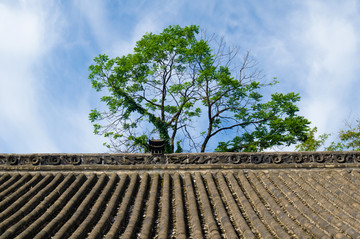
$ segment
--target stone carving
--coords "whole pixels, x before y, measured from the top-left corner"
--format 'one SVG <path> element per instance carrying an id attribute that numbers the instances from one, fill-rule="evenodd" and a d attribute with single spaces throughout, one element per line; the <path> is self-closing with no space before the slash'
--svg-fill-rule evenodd
<path id="1" fill-rule="evenodd" d="M 85 164 L 102 164 L 103 160 L 103 157 L 99 156 L 91 156 L 83 158 L 82 162 Z"/>
<path id="2" fill-rule="evenodd" d="M 323 155 L 317 153 L 312 155 L 313 161 L 313 162 L 322 163 L 324 162 L 325 158 L 324 159 Z"/>
<path id="3" fill-rule="evenodd" d="M 185 164 L 189 163 L 188 159 L 189 159 L 188 155 L 184 154 L 178 155 L 178 154 L 171 157 L 167 157 L 167 160 L 169 164 Z"/>
<path id="4" fill-rule="evenodd" d="M 255 164 L 259 164 L 263 162 L 263 155 L 259 154 L 261 155 L 253 154 L 255 155 L 251 155 L 251 162 Z"/>
<path id="5" fill-rule="evenodd" d="M 0 165 L 31 165 L 35 166 L 46 165 L 86 165 L 90 164 L 105 165 L 124 165 L 159 164 L 293 164 L 316 163 L 336 163 L 340 164 L 347 163 L 360 163 L 360 152 L 353 151 L 351 152 L 295 152 L 277 153 L 273 152 L 249 153 L 202 153 L 151 155 L 152 154 L 0 154 Z"/>
<path id="6" fill-rule="evenodd" d="M 59 165 L 61 163 L 61 159 L 60 156 L 55 155 L 51 155 L 48 159 L 51 165 Z"/>
<path id="7" fill-rule="evenodd" d="M 38 165 L 40 161 L 40 160 L 39 156 L 35 155 L 31 155 L 29 158 L 29 163 L 33 165 Z"/>
<path id="8" fill-rule="evenodd" d="M 292 158 L 295 163 L 301 163 L 305 160 L 304 159 L 301 154 L 299 155 L 298 153 L 297 155 L 293 155 Z"/>
<path id="9" fill-rule="evenodd" d="M 4 155 L 0 155 L 0 164 L 6 164 L 7 160 L 6 156 Z"/>
<path id="10" fill-rule="evenodd" d="M 276 164 L 279 164 L 283 162 L 283 157 L 285 160 L 285 157 L 279 156 L 275 156 L 271 157 L 272 161 Z"/>
<path id="11" fill-rule="evenodd" d="M 16 165 L 18 162 L 18 156 L 12 155 L 7 158 L 7 163 L 11 165 Z"/>

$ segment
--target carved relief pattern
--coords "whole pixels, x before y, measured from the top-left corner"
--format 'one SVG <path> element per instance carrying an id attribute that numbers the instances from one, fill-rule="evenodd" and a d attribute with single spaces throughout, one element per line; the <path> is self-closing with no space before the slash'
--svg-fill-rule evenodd
<path id="1" fill-rule="evenodd" d="M 87 165 L 91 164 L 106 165 L 128 165 L 151 164 L 293 164 L 316 163 L 360 163 L 360 152 L 352 151 L 354 152 L 298 152 L 276 153 L 271 152 L 253 153 L 200 153 L 155 155 L 147 154 L 0 154 L 0 165 L 32 165 L 36 166 L 41 165 Z"/>

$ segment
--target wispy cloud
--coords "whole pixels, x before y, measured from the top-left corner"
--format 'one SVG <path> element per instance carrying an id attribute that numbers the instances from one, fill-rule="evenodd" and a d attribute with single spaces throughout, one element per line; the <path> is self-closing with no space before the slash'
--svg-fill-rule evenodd
<path id="1" fill-rule="evenodd" d="M 277 76 L 281 83 L 275 90 L 301 92 L 301 112 L 319 128 L 319 132 L 328 132 L 333 133 L 343 126 L 343 121 L 350 116 L 360 117 L 358 109 L 360 82 L 356 79 L 360 74 L 359 59 L 359 43 L 360 7 L 356 0 L 332 1 L 294 1 L 285 3 L 277 1 L 219 1 L 215 0 L 199 1 L 165 1 L 161 0 L 149 1 L 87 1 L 83 0 L 67 1 L 16 1 L 4 0 L 0 5 L 0 152 L 100 152 L 106 150 L 101 146 L 102 138 L 92 135 L 92 128 L 87 116 L 92 107 L 101 107 L 98 101 L 99 96 L 93 91 L 87 78 L 87 68 L 92 58 L 99 54 L 105 53 L 113 57 L 131 53 L 135 44 L 145 32 L 159 32 L 166 26 L 176 24 L 185 25 L 194 24 L 199 25 L 210 33 L 216 33 L 224 36 L 229 45 L 239 45 L 244 51 L 249 50 L 257 60 L 267 79 Z"/>
<path id="2" fill-rule="evenodd" d="M 350 115 L 358 114 L 359 95 L 354 91 L 360 87 L 360 83 L 357 79 L 360 72 L 358 64 L 360 59 L 359 50 L 360 35 L 358 30 L 360 21 L 360 8 L 357 1 L 339 1 L 296 1 L 284 7 L 276 4 L 265 6 L 254 3 L 253 16 L 248 19 L 258 19 L 255 23 L 255 32 L 249 32 L 249 36 L 245 38 L 245 45 L 255 54 L 268 77 L 277 76 L 280 81 L 280 90 L 287 91 L 293 91 L 301 93 L 302 99 L 300 103 L 301 113 L 313 122 L 313 126 L 318 126 L 319 132 L 336 133 Z M 240 31 L 237 36 L 245 33 Z"/>
<path id="3" fill-rule="evenodd" d="M 357 97 L 352 96 L 353 88 L 359 88 L 359 83 L 357 79 L 359 74 L 358 62 L 360 61 L 359 48 L 359 43 L 360 35 L 358 29 L 360 20 L 359 9 L 355 2 L 329 3 L 308 1 L 302 14 L 301 19 L 298 15 L 298 20 L 294 25 L 300 30 L 297 35 L 299 45 L 303 52 L 299 54 L 304 67 L 303 71 L 305 77 L 301 81 L 300 86 L 305 92 L 301 106 L 305 115 L 311 119 L 315 125 L 319 126 L 320 131 L 324 131 L 333 132 L 338 130 L 339 125 L 349 116 L 349 112 L 353 109 L 357 109 L 357 105 L 354 101 Z"/>
<path id="4" fill-rule="evenodd" d="M 1 152 L 29 153 L 34 152 L 77 152 L 98 150 L 102 149 L 100 140 L 92 135 L 91 126 L 87 118 L 85 110 L 90 111 L 89 103 L 84 101 L 89 100 L 89 94 L 80 90 L 76 91 L 81 97 L 77 99 L 72 91 L 65 87 L 78 75 L 74 75 L 71 69 L 61 68 L 64 54 L 58 55 L 57 49 L 66 45 L 71 45 L 63 35 L 66 25 L 59 5 L 50 3 L 46 4 L 35 1 L 31 3 L 23 1 L 5 5 L 0 3 L 0 64 L 0 70 L 2 74 L 0 80 L 0 109 L 1 115 L 0 122 Z M 76 102 L 72 101 L 82 98 L 83 101 Z M 61 79 L 65 76 L 69 79 Z M 77 65 L 73 62 L 73 66 Z"/>
<path id="5" fill-rule="evenodd" d="M 18 147 L 22 152 L 34 148 L 38 151 L 51 151 L 56 150 L 56 146 L 52 142 L 51 138 L 43 128 L 41 115 L 37 114 L 41 98 L 39 96 L 40 83 L 32 72 L 32 68 L 45 52 L 48 44 L 42 36 L 45 34 L 46 28 L 43 22 L 41 9 L 28 9 L 25 4 L 21 4 L 14 6 L 4 5 L 0 4 L 0 45 L 0 70 L 1 74 L 0 87 L 0 108 L 1 116 L 0 120 L 1 132 L 2 141 L 8 142 L 8 147 L 16 153 Z M 6 151 L 0 147 L 0 151 Z"/>

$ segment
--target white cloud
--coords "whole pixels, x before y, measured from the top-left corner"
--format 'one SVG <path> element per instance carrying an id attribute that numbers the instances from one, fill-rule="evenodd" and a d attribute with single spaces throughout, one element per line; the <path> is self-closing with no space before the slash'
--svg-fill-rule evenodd
<path id="1" fill-rule="evenodd" d="M 10 150 L 14 152 L 102 151 L 102 138 L 93 136 L 91 126 L 87 118 L 90 109 L 89 102 L 99 104 L 97 95 L 90 90 L 83 67 L 97 54 L 106 53 L 113 57 L 131 53 L 135 44 L 145 32 L 157 33 L 169 25 L 176 24 L 184 25 L 195 24 L 205 28 L 210 34 L 214 32 L 224 36 L 230 45 L 237 44 L 244 50 L 251 50 L 269 80 L 276 75 L 281 83 L 275 90 L 300 92 L 302 97 L 301 106 L 302 113 L 318 127 L 320 133 L 325 132 L 333 133 L 343 126 L 343 121 L 350 115 L 358 115 L 358 104 L 351 102 L 360 100 L 357 90 L 360 86 L 357 77 L 360 73 L 358 64 L 359 60 L 359 34 L 360 16 L 357 1 L 297 1 L 287 4 L 274 2 L 252 1 L 251 3 L 210 1 L 185 2 L 181 1 L 144 1 L 139 2 L 129 1 L 114 2 L 77 0 L 73 2 L 51 1 L 4 1 L 0 4 L 0 126 L 0 151 Z"/>
<path id="2" fill-rule="evenodd" d="M 0 4 L 0 45 L 0 70 L 1 74 L 0 83 L 0 106 L 1 118 L 0 120 L 2 141 L 6 142 L 14 152 L 23 151 L 55 151 L 56 147 L 43 127 L 42 122 L 41 115 L 37 115 L 39 100 L 39 90 L 41 86 L 32 71 L 32 67 L 41 57 L 49 43 L 44 41 L 44 36 L 46 28 L 41 17 L 41 9 L 28 9 L 26 5 L 22 4 L 14 6 Z"/>
<path id="3" fill-rule="evenodd" d="M 298 33 L 300 47 L 302 48 L 303 52 L 300 56 L 305 67 L 302 71 L 306 70 L 306 78 L 302 79 L 302 86 L 306 93 L 301 105 L 305 115 L 309 117 L 313 123 L 319 127 L 319 131 L 336 132 L 342 125 L 353 105 L 352 99 L 349 93 L 355 87 L 359 87 L 357 80 L 359 74 L 359 70 L 357 64 L 360 60 L 359 51 L 359 36 L 356 25 L 360 20 L 359 14 L 354 16 L 354 9 L 357 9 L 351 4 L 338 3 L 334 5 L 316 2 L 309 2 L 306 6 L 307 10 L 303 15 L 299 23 L 302 31 Z"/>
<path id="4" fill-rule="evenodd" d="M 111 26 L 109 26 L 108 22 L 108 18 L 106 6 L 105 1 L 96 0 L 91 2 L 82 0 L 75 1 L 75 5 L 79 10 L 78 14 L 78 18 L 84 17 L 86 22 L 90 27 L 92 33 L 91 37 L 96 39 L 100 46 L 102 46 L 111 41 L 111 37 L 109 35 Z"/>
<path id="5" fill-rule="evenodd" d="M 253 41 L 248 41 L 247 45 L 257 57 L 263 66 L 268 77 L 277 76 L 280 81 L 279 90 L 300 92 L 302 98 L 300 103 L 301 113 L 319 128 L 320 133 L 332 133 L 334 137 L 339 129 L 343 127 L 345 120 L 351 115 L 357 114 L 359 97 L 355 89 L 360 88 L 360 83 L 357 79 L 360 73 L 359 60 L 360 62 L 359 45 L 360 34 L 358 30 L 360 22 L 359 6 L 356 1 L 311 1 L 294 2 L 285 8 L 274 5 L 264 9 L 257 4 L 254 11 L 257 15 L 251 18 L 260 20 L 257 26 L 255 35 L 247 37 Z"/>

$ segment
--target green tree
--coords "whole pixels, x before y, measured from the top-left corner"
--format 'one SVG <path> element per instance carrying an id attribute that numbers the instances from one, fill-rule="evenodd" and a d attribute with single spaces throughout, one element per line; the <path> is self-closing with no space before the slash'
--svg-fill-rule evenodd
<path id="1" fill-rule="evenodd" d="M 294 148 L 299 151 L 317 151 L 320 147 L 324 146 L 325 142 L 331 134 L 326 134 L 326 133 L 319 135 L 318 139 L 315 134 L 317 133 L 317 127 L 313 127 L 308 133 L 307 139 L 303 142 L 299 144 Z"/>
<path id="2" fill-rule="evenodd" d="M 360 151 L 360 121 L 358 120 L 357 119 L 355 126 L 347 121 L 345 124 L 346 129 L 340 130 L 338 137 L 340 142 L 332 142 L 330 146 L 326 148 L 329 151 L 343 151 L 347 150 L 354 151 Z"/>
<path id="3" fill-rule="evenodd" d="M 258 151 L 277 145 L 289 145 L 306 139 L 309 128 L 309 120 L 297 115 L 298 109 L 296 104 L 300 99 L 298 94 L 290 93 L 286 94 L 276 93 L 271 96 L 271 101 L 263 102 L 262 88 L 278 83 L 275 80 L 269 83 L 261 83 L 261 75 L 248 53 L 240 62 L 238 58 L 239 48 L 228 48 L 223 40 L 213 36 L 199 38 L 199 27 L 192 25 L 183 28 L 179 26 L 169 26 L 159 34 L 147 33 L 137 42 L 132 54 L 111 59 L 105 55 L 100 55 L 94 59 L 95 63 L 89 67 L 92 86 L 98 91 L 106 89 L 101 101 L 106 103 L 107 111 L 92 110 L 89 117 L 94 126 L 94 133 L 108 137 L 110 141 L 106 145 L 118 151 L 136 152 L 145 151 L 149 137 L 161 137 L 166 143 L 166 152 L 182 151 L 185 143 L 189 146 L 183 150 L 204 152 L 210 140 L 216 136 L 231 137 L 230 142 L 220 142 L 217 151 Z"/>

